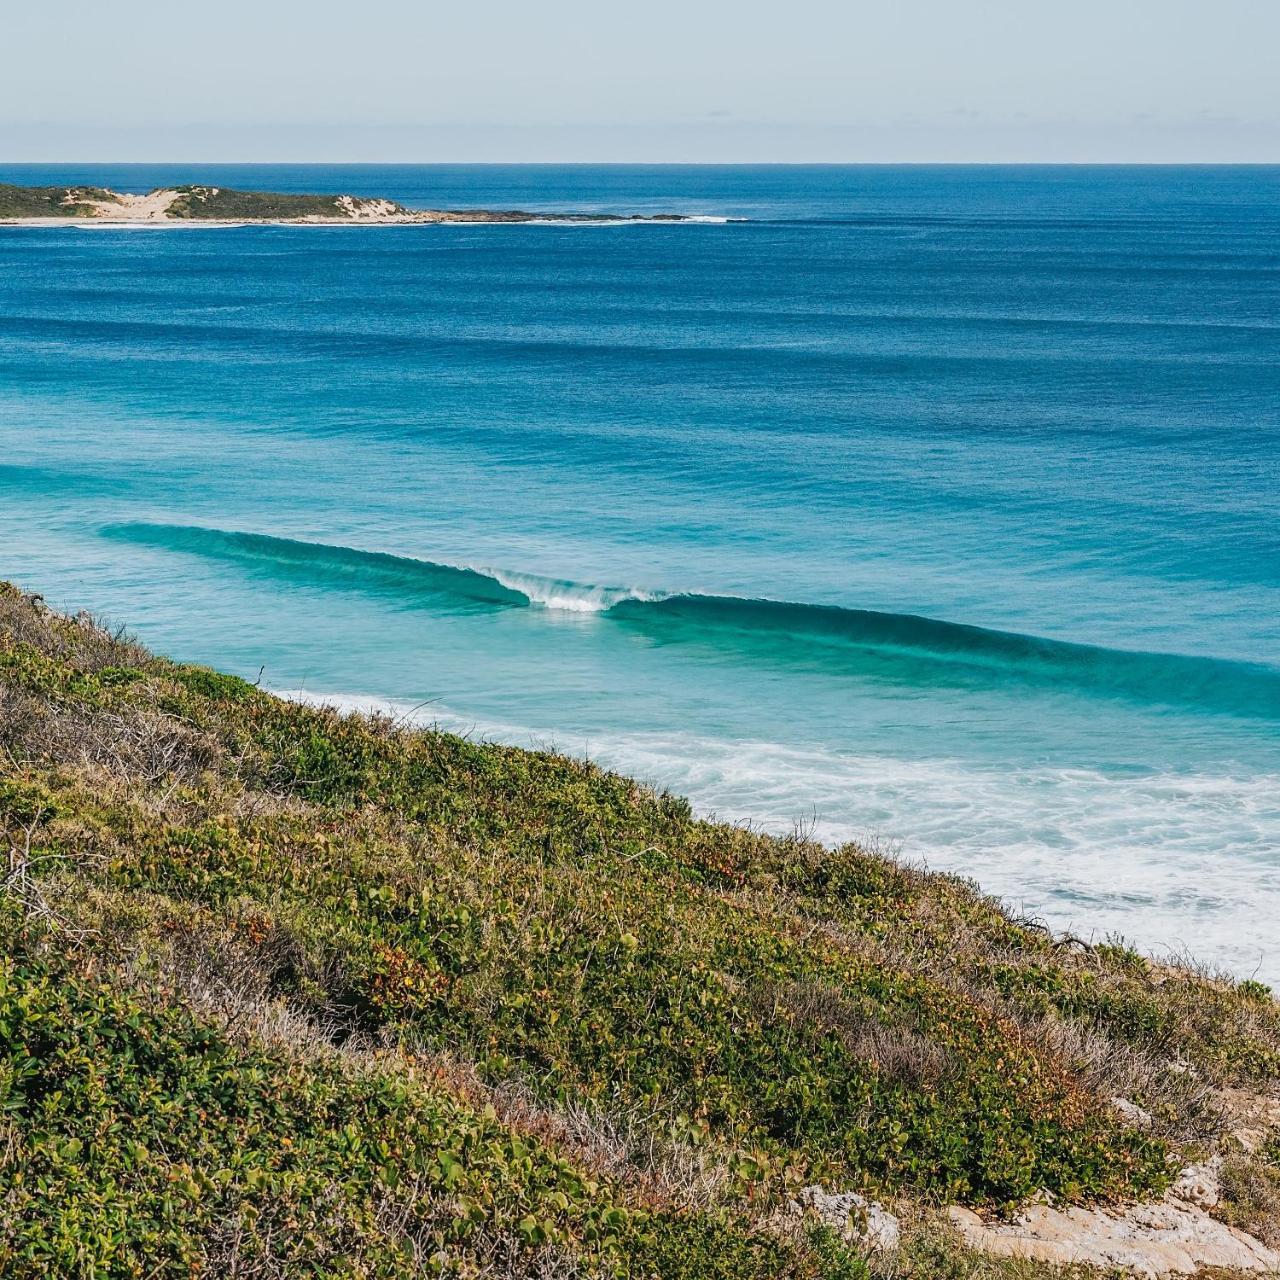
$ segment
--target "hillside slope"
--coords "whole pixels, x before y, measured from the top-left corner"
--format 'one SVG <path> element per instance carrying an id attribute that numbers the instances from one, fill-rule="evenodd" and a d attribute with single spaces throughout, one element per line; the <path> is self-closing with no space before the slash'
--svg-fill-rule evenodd
<path id="1" fill-rule="evenodd" d="M 685 802 L 581 762 L 284 702 L 232 677 L 158 658 L 85 618 L 65 618 L 0 583 L 0 840 L 8 850 L 0 920 L 0 1274 L 406 1276 L 424 1274 L 827 1277 L 868 1275 L 854 1248 L 789 1208 L 800 1186 L 857 1189 L 896 1206 L 908 1225 L 901 1255 L 870 1260 L 883 1275 L 1030 1276 L 1049 1272 L 967 1256 L 934 1217 L 937 1207 L 964 1204 L 991 1215 L 1036 1198 L 1108 1202 L 1159 1195 L 1188 1160 L 1223 1152 L 1225 1217 L 1264 1234 L 1280 1233 L 1280 1137 L 1265 1125 L 1246 1147 L 1227 1139 L 1236 1112 L 1274 1098 L 1280 1078 L 1280 1011 L 1265 989 L 1152 963 L 1124 948 L 1055 937 L 955 879 L 921 872 L 852 845 L 836 850 L 695 819 Z"/>

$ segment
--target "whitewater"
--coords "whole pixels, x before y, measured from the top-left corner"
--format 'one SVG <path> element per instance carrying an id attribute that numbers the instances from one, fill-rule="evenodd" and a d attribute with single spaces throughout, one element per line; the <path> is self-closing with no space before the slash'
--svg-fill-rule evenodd
<path id="1" fill-rule="evenodd" d="M 332 237 L 286 227 L 191 229 L 176 237 L 0 227 L 0 571 L 62 607 L 100 611 L 159 650 L 234 671 L 273 689 L 527 745 L 552 745 L 690 796 L 700 812 L 834 842 L 855 838 L 972 878 L 1022 911 L 1086 938 L 1118 934 L 1152 953 L 1188 953 L 1237 975 L 1280 980 L 1280 398 L 1280 169 L 415 167 L 221 169 L 12 167 L 0 179 L 142 189 L 208 179 L 230 186 L 381 194 L 411 205 L 696 215 L 688 224 L 354 228 Z"/>

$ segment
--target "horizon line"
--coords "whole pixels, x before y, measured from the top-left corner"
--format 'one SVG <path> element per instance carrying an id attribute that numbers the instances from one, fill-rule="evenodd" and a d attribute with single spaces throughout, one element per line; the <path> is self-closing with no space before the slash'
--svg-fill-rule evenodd
<path id="1" fill-rule="evenodd" d="M 1218 160 L 1196 159 L 1164 160 L 1139 159 L 1113 160 L 809 160 L 595 160 L 583 159 L 531 160 L 428 160 L 286 159 L 254 160 L 195 158 L 108 159 L 83 157 L 40 160 L 10 160 L 0 157 L 0 167 L 43 167 L 59 165 L 233 165 L 239 167 L 269 167 L 287 165 L 302 167 L 342 166 L 347 167 L 498 167 L 735 168 L 1011 168 L 1280 168 L 1280 160 Z"/>

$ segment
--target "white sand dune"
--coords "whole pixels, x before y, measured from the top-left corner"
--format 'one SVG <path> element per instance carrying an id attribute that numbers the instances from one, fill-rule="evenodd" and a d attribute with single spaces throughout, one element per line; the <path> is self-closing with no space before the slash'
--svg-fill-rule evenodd
<path id="1" fill-rule="evenodd" d="M 113 193 L 115 199 L 82 199 L 77 202 L 90 206 L 97 211 L 94 216 L 115 221 L 159 221 L 167 218 L 169 209 L 179 193 L 174 189 L 159 189 L 143 195 L 124 193 Z"/>

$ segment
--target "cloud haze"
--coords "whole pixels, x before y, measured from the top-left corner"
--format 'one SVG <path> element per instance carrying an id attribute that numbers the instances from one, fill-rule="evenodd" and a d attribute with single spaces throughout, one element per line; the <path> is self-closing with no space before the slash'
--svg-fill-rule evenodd
<path id="1" fill-rule="evenodd" d="M 927 160 L 1280 161 L 1280 104 L 1273 59 L 1280 42 L 1280 6 L 1269 0 L 1079 0 L 1071 7 L 1010 0 L 901 0 L 893 5 L 811 0 L 764 4 L 749 0 L 653 0 L 625 6 L 573 0 L 481 5 L 366 1 L 224 0 L 213 6 L 181 6 L 149 0 L 65 0 L 57 6 L 14 6 L 4 23 L 6 73 L 0 80 L 0 159 L 404 160 L 859 161 Z"/>

